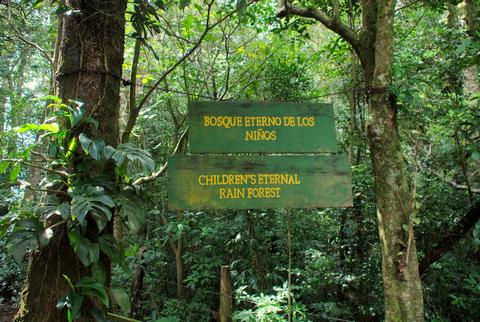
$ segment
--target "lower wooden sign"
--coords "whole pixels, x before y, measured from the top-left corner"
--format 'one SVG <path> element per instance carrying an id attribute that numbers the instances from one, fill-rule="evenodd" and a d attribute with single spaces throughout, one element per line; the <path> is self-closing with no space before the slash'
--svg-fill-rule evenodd
<path id="1" fill-rule="evenodd" d="M 350 166 L 345 156 L 246 156 L 195 156 L 175 157 L 169 158 L 168 169 L 169 182 L 168 187 L 168 206 L 170 210 L 193 209 L 245 209 L 347 207 L 352 206 L 351 179 L 351 173 Z"/>

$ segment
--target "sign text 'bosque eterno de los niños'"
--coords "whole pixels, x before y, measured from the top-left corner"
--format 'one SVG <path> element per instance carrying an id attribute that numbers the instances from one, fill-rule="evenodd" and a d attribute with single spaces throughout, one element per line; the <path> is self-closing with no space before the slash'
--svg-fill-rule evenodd
<path id="1" fill-rule="evenodd" d="M 337 146 L 332 104 L 292 103 L 195 102 L 189 104 L 189 125 L 190 151 L 196 155 L 169 158 L 169 209 L 235 209 L 280 208 L 345 207 L 352 206 L 351 187 L 351 171 L 346 157 L 337 155 L 318 155 L 318 153 L 331 153 L 337 151 Z M 238 153 L 275 153 L 276 155 L 238 155 Z M 308 153 L 311 155 L 278 155 L 280 153 Z"/>
<path id="2" fill-rule="evenodd" d="M 337 148 L 333 109 L 332 104 L 286 103 L 251 103 L 229 102 L 195 102 L 190 104 L 188 109 L 190 131 L 191 153 L 230 153 L 253 152 L 271 153 L 294 152 L 336 152 Z"/>

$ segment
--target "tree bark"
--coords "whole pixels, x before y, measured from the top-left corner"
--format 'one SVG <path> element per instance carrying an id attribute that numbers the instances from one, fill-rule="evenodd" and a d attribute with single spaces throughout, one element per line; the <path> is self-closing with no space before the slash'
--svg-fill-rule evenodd
<path id="1" fill-rule="evenodd" d="M 369 108 L 368 138 L 374 172 L 378 222 L 382 256 L 382 269 L 384 288 L 386 321 L 423 321 L 423 298 L 411 217 L 412 203 L 397 126 L 397 113 L 395 99 L 389 92 L 392 81 L 393 27 L 396 0 L 362 0 L 362 29 L 357 33 L 343 25 L 337 12 L 333 17 L 328 17 L 323 11 L 313 8 L 301 8 L 292 6 L 288 0 L 282 0 L 278 14 L 280 16 L 296 15 L 315 19 L 344 38 L 356 52 L 362 64 Z"/>
<path id="2" fill-rule="evenodd" d="M 66 0 L 65 4 L 73 9 L 61 16 L 62 20 L 59 73 L 57 77 L 59 88 L 59 96 L 66 102 L 70 99 L 83 100 L 87 115 L 99 121 L 98 130 L 92 127 L 81 129 L 91 137 L 100 137 L 109 145 L 116 146 L 119 139 L 118 126 L 120 81 L 123 59 L 126 0 L 112 1 L 90 0 Z M 27 278 L 20 305 L 15 321 L 67 321 L 66 312 L 56 310 L 56 301 L 67 294 L 68 286 L 62 275 L 68 276 L 75 282 L 77 278 L 90 274 L 89 270 L 80 263 L 69 243 L 66 224 L 55 227 L 55 232 L 48 246 L 31 254 Z M 104 257 L 103 262 L 109 275 L 109 262 Z M 90 318 L 84 316 L 80 321 L 90 321 Z M 49 226 L 55 222 L 48 222 Z"/>
<path id="3" fill-rule="evenodd" d="M 480 7 L 477 0 L 465 0 L 463 3 L 463 10 L 464 20 L 466 24 L 467 30 L 468 35 L 472 41 L 478 41 L 479 39 L 478 33 L 480 29 L 480 23 L 478 17 L 480 13 Z M 478 65 L 472 65 L 465 68 L 464 73 L 463 88 L 465 97 L 468 98 L 472 95 L 480 92 L 480 89 L 478 75 Z M 478 106 L 478 100 L 472 104 Z"/>
<path id="4" fill-rule="evenodd" d="M 375 187 L 377 203 L 377 213 L 382 254 L 382 267 L 384 287 L 385 307 L 385 315 L 386 321 L 423 321 L 423 299 L 411 219 L 412 205 L 403 156 L 401 152 L 400 143 L 396 121 L 397 112 L 394 98 L 389 93 L 392 79 L 393 24 L 395 1 L 388 0 L 383 2 L 378 8 L 377 30 L 375 54 L 375 67 L 373 73 L 372 87 L 368 90 L 370 95 L 369 104 L 370 123 L 368 130 L 368 135 L 375 180 Z"/>

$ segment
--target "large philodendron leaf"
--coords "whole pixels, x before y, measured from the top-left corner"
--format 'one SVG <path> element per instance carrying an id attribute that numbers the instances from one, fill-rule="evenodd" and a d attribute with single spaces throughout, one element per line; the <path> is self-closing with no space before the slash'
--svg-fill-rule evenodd
<path id="1" fill-rule="evenodd" d="M 106 193 L 103 187 L 98 186 L 82 185 L 84 186 L 77 187 L 69 193 L 72 198 L 71 205 L 71 215 L 75 218 L 82 224 L 85 219 L 86 215 L 90 212 L 105 216 L 108 221 L 112 218 L 111 208 L 115 207 L 115 204 L 111 197 Z"/>
<path id="2" fill-rule="evenodd" d="M 123 165 L 126 159 L 132 162 L 138 162 L 142 164 L 148 171 L 153 171 L 155 164 L 150 153 L 148 151 L 141 149 L 130 143 L 124 143 L 126 144 L 121 144 L 116 148 L 110 146 L 106 146 L 104 150 L 105 158 L 114 160 L 117 166 L 120 167 Z"/>
<path id="3" fill-rule="evenodd" d="M 100 162 L 103 158 L 103 156 L 105 145 L 104 141 L 100 139 L 91 139 L 85 134 L 83 133 L 79 135 L 79 141 L 85 153 L 89 155 L 94 159 Z"/>
<path id="4" fill-rule="evenodd" d="M 24 257 L 28 250 L 37 248 L 38 246 L 43 247 L 49 243 L 53 235 L 53 230 L 49 228 L 44 227 L 37 217 L 30 218 L 23 218 L 15 220 L 15 224 L 12 232 L 8 233 L 8 240 L 13 243 L 14 247 L 13 252 L 15 259 L 20 262 Z"/>
<path id="5" fill-rule="evenodd" d="M 78 293 L 82 295 L 89 296 L 99 299 L 105 306 L 109 307 L 109 300 L 107 292 L 104 286 L 100 282 L 93 278 L 89 276 L 85 276 L 80 278 L 78 282 L 76 283 L 75 287 L 78 291 Z"/>
<path id="6" fill-rule="evenodd" d="M 84 265 L 87 267 L 93 263 L 98 261 L 100 252 L 99 244 L 90 242 L 87 238 L 84 238 L 78 230 L 74 229 L 68 233 L 69 240 L 75 252 L 82 263 Z"/>
<path id="7" fill-rule="evenodd" d="M 123 191 L 115 197 L 116 204 L 120 207 L 119 212 L 120 216 L 124 221 L 131 232 L 137 232 L 142 226 L 144 222 L 145 211 L 142 205 L 142 201 L 131 191 Z"/>

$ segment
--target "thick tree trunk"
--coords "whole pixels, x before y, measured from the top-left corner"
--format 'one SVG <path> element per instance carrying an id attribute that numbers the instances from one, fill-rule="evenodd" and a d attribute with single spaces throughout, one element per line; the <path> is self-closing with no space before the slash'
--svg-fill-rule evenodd
<path id="1" fill-rule="evenodd" d="M 70 99 L 83 100 L 87 115 L 99 121 L 99 129 L 89 128 L 81 129 L 93 137 L 101 137 L 107 144 L 115 146 L 119 141 L 118 124 L 120 79 L 122 70 L 126 0 L 112 1 L 90 0 L 66 0 L 65 4 L 73 9 L 62 16 L 63 21 L 61 33 L 60 60 L 60 71 L 57 77 L 60 96 L 66 102 Z M 68 287 L 62 275 L 69 276 L 74 282 L 79 277 L 88 274 L 89 270 L 78 261 L 68 239 L 66 225 L 61 225 L 56 227 L 54 236 L 47 247 L 32 254 L 25 287 L 22 293 L 20 308 L 15 321 L 67 321 L 65 310 L 60 312 L 56 308 L 56 303 L 59 298 L 66 295 Z M 108 261 L 102 260 L 107 266 L 107 274 L 109 274 Z M 88 321 L 87 317 L 81 321 Z"/>
<path id="2" fill-rule="evenodd" d="M 373 73 L 372 87 L 368 90 L 370 119 L 368 134 L 375 180 L 377 205 L 377 212 L 382 255 L 382 266 L 385 301 L 385 315 L 386 321 L 423 321 L 423 300 L 421 284 L 418 269 L 418 263 L 411 219 L 412 207 L 404 161 L 401 151 L 396 121 L 397 112 L 394 99 L 389 93 L 389 87 L 392 81 L 392 58 L 393 24 L 395 1 L 388 0 L 378 7 L 377 31 L 375 57 L 375 67 Z"/>

